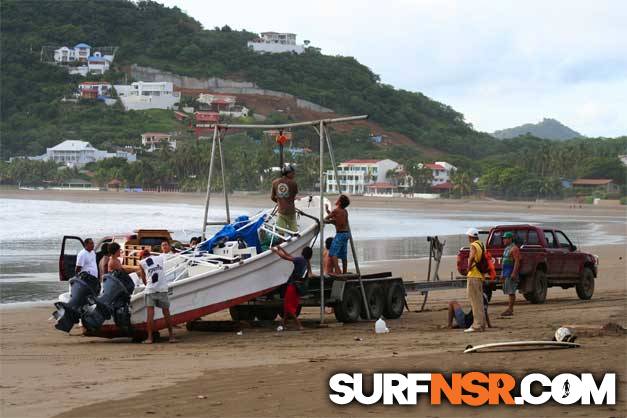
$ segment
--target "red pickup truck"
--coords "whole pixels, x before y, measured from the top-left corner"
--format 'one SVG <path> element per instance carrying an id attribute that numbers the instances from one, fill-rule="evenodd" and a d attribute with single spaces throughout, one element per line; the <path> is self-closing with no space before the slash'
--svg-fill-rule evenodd
<path id="1" fill-rule="evenodd" d="M 520 280 L 518 289 L 530 303 L 544 303 L 548 287 L 557 286 L 564 288 L 575 287 L 579 298 L 585 300 L 589 299 L 593 296 L 595 280 L 597 276 L 598 257 L 588 253 L 580 252 L 577 248 L 562 231 L 550 228 L 543 228 L 530 225 L 503 225 L 494 227 L 490 230 L 486 242 L 486 248 L 491 255 L 497 272 L 497 280 L 489 281 L 490 289 L 494 290 L 502 287 L 502 282 L 498 280 L 500 276 L 502 255 L 504 248 L 502 237 L 505 232 L 513 232 L 515 242 L 519 245 L 521 256 Z M 468 263 L 469 247 L 463 247 L 459 252 L 457 258 L 457 268 L 460 274 L 466 275 Z"/>

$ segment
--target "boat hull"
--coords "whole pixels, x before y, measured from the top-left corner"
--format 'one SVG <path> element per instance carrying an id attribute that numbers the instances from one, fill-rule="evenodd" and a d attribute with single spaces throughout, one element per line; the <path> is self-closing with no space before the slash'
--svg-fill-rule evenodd
<path id="1" fill-rule="evenodd" d="M 168 292 L 170 304 L 171 321 L 173 325 L 184 323 L 243 303 L 273 291 L 286 282 L 293 268 L 291 263 L 280 258 L 270 250 L 236 264 L 226 265 L 221 269 L 170 283 Z M 146 325 L 146 309 L 144 292 L 140 292 L 131 298 L 131 321 L 135 336 L 145 335 Z M 317 223 L 307 219 L 307 226 L 301 230 L 300 236 L 295 237 L 281 245 L 288 253 L 299 254 L 305 246 L 309 246 L 318 232 Z M 94 332 L 85 331 L 85 335 L 109 338 L 124 336 L 117 326 L 111 321 L 107 321 L 100 329 Z M 160 308 L 155 310 L 155 320 L 153 330 L 157 331 L 167 327 Z"/>

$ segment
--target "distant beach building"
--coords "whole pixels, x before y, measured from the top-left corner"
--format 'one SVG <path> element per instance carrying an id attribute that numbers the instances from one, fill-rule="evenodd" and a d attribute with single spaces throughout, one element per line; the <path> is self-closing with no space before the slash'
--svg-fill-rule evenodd
<path id="1" fill-rule="evenodd" d="M 612 179 L 585 179 L 581 178 L 574 181 L 572 185 L 575 190 L 587 193 L 597 191 L 603 191 L 607 193 L 618 193 L 620 190 L 620 186 L 615 183 Z"/>
<path id="2" fill-rule="evenodd" d="M 136 161 L 136 155 L 128 150 L 118 150 L 112 153 L 105 151 L 96 149 L 89 142 L 77 140 L 66 140 L 59 144 L 46 150 L 46 154 L 36 157 L 31 157 L 28 159 L 47 161 L 54 161 L 65 165 L 72 168 L 76 167 L 79 168 L 91 162 L 95 162 L 103 159 L 112 158 L 122 158 L 130 162 Z"/>
<path id="3" fill-rule="evenodd" d="M 388 178 L 388 174 L 394 171 L 400 165 L 396 162 L 388 159 L 379 160 L 375 159 L 354 159 L 340 163 L 337 168 L 340 184 L 343 192 L 351 194 L 363 194 L 367 192 L 379 194 L 387 194 L 393 192 L 396 187 L 392 183 L 392 179 Z M 326 193 L 339 193 L 333 170 L 328 170 L 325 172 L 326 188 Z"/>
<path id="4" fill-rule="evenodd" d="M 431 185 L 433 189 L 440 192 L 443 191 L 448 191 L 452 190 L 453 186 L 451 182 L 451 175 L 458 169 L 451 164 L 444 161 L 436 161 L 438 162 L 423 164 L 423 168 L 431 169 L 433 178 L 432 177 Z"/>
<path id="5" fill-rule="evenodd" d="M 262 32 L 260 37 L 248 42 L 247 46 L 253 50 L 253 51 L 261 53 L 278 53 L 291 52 L 299 54 L 303 53 L 305 50 L 305 46 L 296 44 L 296 34 L 292 33 Z"/>
<path id="6" fill-rule="evenodd" d="M 126 111 L 127 110 L 166 109 L 174 109 L 180 100 L 180 92 L 174 92 L 173 83 L 169 82 L 146 82 L 140 81 L 131 83 L 131 85 L 115 85 L 114 87 Z"/>
<path id="7" fill-rule="evenodd" d="M 172 139 L 172 135 L 167 133 L 155 132 L 146 132 L 141 135 L 142 146 L 144 146 L 148 152 L 152 152 L 166 147 L 172 150 L 176 150 L 177 141 Z"/>

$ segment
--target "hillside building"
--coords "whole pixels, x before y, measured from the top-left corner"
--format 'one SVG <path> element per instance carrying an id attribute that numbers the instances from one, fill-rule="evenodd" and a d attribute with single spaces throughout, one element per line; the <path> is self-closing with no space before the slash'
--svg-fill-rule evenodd
<path id="1" fill-rule="evenodd" d="M 219 113 L 221 116 L 236 117 L 248 116 L 250 110 L 244 106 L 236 104 L 237 100 L 236 96 L 220 94 L 206 93 L 200 93 L 197 100 L 201 104 L 203 105 L 204 110 L 208 110 Z"/>
<path id="2" fill-rule="evenodd" d="M 266 32 L 262 32 L 260 37 L 252 41 L 249 41 L 247 45 L 255 52 L 264 53 L 278 53 L 291 52 L 299 54 L 303 53 L 306 48 L 302 45 L 296 45 L 296 34 L 290 33 Z"/>
<path id="3" fill-rule="evenodd" d="M 95 162 L 103 159 L 112 158 L 122 158 L 130 162 L 136 161 L 136 155 L 130 151 L 124 150 L 118 150 L 112 153 L 105 151 L 96 149 L 89 142 L 77 140 L 66 140 L 59 144 L 46 150 L 46 154 L 36 157 L 32 157 L 29 159 L 48 161 L 54 161 L 65 165 L 71 168 L 79 168 L 91 162 Z"/>
<path id="4" fill-rule="evenodd" d="M 146 82 L 140 81 L 131 83 L 131 85 L 115 85 L 114 87 L 126 111 L 127 110 L 166 109 L 174 109 L 177 105 L 180 99 L 180 92 L 174 92 L 173 83 L 169 82 Z"/>
<path id="5" fill-rule="evenodd" d="M 173 151 L 176 149 L 177 141 L 172 139 L 172 135 L 166 133 L 156 132 L 146 132 L 141 135 L 142 146 L 144 146 L 148 152 L 152 152 L 166 147 Z"/>
<path id="6" fill-rule="evenodd" d="M 439 192 L 450 191 L 453 187 L 451 180 L 451 177 L 454 171 L 456 171 L 456 167 L 447 162 L 441 161 L 436 162 L 424 164 L 423 167 L 432 170 L 432 175 L 433 177 L 431 183 L 432 189 Z"/>
<path id="7" fill-rule="evenodd" d="M 396 162 L 388 159 L 381 160 L 371 159 L 354 159 L 340 163 L 337 167 L 340 185 L 343 193 L 354 194 L 374 193 L 379 191 L 388 193 L 390 186 L 393 190 L 394 188 L 388 175 L 400 165 Z M 326 193 L 339 193 L 333 170 L 328 170 L 325 173 Z"/>
<path id="8" fill-rule="evenodd" d="M 114 58 L 113 52 L 109 53 L 103 52 L 97 48 L 93 48 L 89 45 L 85 43 L 80 43 L 72 47 L 63 46 L 54 50 L 52 56 L 54 63 L 64 65 L 75 64 L 67 67 L 70 74 L 78 74 L 84 76 L 88 74 L 103 74 L 108 71 Z M 116 48 L 105 47 L 104 49 L 114 51 Z"/>
<path id="9" fill-rule="evenodd" d="M 100 96 L 110 96 L 112 92 L 112 86 L 109 82 L 93 81 L 79 83 L 78 87 L 78 91 L 80 98 L 95 99 Z"/>

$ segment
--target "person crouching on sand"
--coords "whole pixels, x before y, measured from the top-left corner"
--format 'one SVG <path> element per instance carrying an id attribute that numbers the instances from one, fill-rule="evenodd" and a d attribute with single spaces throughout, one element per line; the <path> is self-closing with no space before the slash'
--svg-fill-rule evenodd
<path id="1" fill-rule="evenodd" d="M 154 312 L 155 306 L 161 308 L 168 330 L 170 343 L 177 342 L 173 334 L 169 311 L 170 303 L 168 297 L 168 284 L 165 277 L 164 262 L 164 255 L 151 255 L 150 250 L 143 250 L 140 255 L 140 266 L 139 275 L 146 286 L 145 293 L 145 303 L 147 311 L 147 330 L 148 338 L 144 343 L 149 344 L 153 344 Z"/>
<path id="2" fill-rule="evenodd" d="M 285 260 L 292 262 L 294 267 L 292 272 L 287 281 L 284 297 L 284 311 L 282 324 L 285 328 L 288 319 L 293 319 L 300 331 L 304 329 L 297 317 L 297 313 L 300 302 L 300 295 L 296 283 L 305 277 L 309 278 L 311 274 L 311 266 L 310 261 L 313 254 L 311 247 L 305 247 L 302 251 L 300 256 L 293 257 L 289 254 L 279 245 L 270 249 L 280 257 Z"/>
<path id="3" fill-rule="evenodd" d="M 458 301 L 451 301 L 448 305 L 448 319 L 447 328 L 457 328 L 466 329 L 471 326 L 474 320 L 472 308 L 466 314 Z M 484 288 L 483 297 L 484 315 L 488 328 L 492 328 L 488 313 L 488 299 Z"/>

